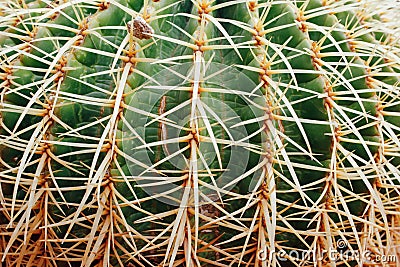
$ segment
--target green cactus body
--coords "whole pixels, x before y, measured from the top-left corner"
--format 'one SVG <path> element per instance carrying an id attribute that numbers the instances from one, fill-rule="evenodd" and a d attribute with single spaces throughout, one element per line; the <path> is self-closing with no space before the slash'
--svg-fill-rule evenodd
<path id="1" fill-rule="evenodd" d="M 4 266 L 312 266 L 362 266 L 375 263 L 381 266 L 395 266 L 389 261 L 373 262 L 383 256 L 398 255 L 400 162 L 399 29 L 388 18 L 400 10 L 400 5 L 377 8 L 376 1 L 323 1 L 318 0 L 298 1 L 114 0 L 110 1 L 8 1 L 0 3 L 0 75 L 1 89 L 0 120 L 0 256 Z M 350 253 L 369 254 L 368 258 L 345 257 Z"/>

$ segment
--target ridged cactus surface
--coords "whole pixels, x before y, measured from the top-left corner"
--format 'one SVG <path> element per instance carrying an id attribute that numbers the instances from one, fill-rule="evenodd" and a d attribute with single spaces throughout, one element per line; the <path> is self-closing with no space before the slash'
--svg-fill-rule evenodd
<path id="1" fill-rule="evenodd" d="M 248 0 L 149 0 L 73 1 L 12 0 L 0 2 L 0 250 L 1 266 L 263 266 L 398 266 L 400 262 L 400 122 L 400 3 L 393 1 L 359 0 L 252 1 Z"/>

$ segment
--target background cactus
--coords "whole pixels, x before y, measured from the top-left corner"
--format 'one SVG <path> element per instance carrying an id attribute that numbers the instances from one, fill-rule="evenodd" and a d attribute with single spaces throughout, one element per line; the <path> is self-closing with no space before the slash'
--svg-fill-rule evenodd
<path id="1" fill-rule="evenodd" d="M 0 256 L 4 266 L 308 266 L 317 262 L 318 266 L 395 266 L 399 264 L 400 116 L 400 58 L 398 4 L 390 1 L 326 1 L 314 0 L 298 1 L 194 0 L 30 1 L 0 1 L 1 88 L 0 163 Z"/>

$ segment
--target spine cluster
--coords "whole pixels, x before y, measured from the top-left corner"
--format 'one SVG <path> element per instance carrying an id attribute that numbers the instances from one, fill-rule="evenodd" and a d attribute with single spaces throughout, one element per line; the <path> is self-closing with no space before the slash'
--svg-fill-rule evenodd
<path id="1" fill-rule="evenodd" d="M 4 266 L 309 266 L 315 262 L 322 266 L 394 266 L 394 262 L 376 260 L 399 254 L 400 126 L 400 47 L 397 15 L 400 5 L 372 0 L 308 0 L 304 1 L 206 0 L 121 0 L 65 1 L 18 0 L 0 2 L 0 257 Z M 343 258 L 345 251 L 353 251 L 370 257 Z"/>

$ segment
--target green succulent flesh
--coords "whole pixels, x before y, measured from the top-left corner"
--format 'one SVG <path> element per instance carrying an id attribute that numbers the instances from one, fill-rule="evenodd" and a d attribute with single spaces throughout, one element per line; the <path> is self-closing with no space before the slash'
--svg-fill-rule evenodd
<path id="1" fill-rule="evenodd" d="M 109 2 L 93 1 L 10 1 L 0 4 L 0 81 L 1 85 L 0 126 L 0 254 L 4 266 L 307 266 L 317 261 L 322 266 L 362 266 L 371 262 L 371 258 L 344 257 L 344 252 L 369 253 L 375 259 L 395 254 L 398 243 L 400 164 L 400 103 L 399 96 L 400 68 L 398 30 L 385 16 L 398 12 L 400 6 L 376 8 L 376 1 L 290 1 L 117 0 Z"/>

